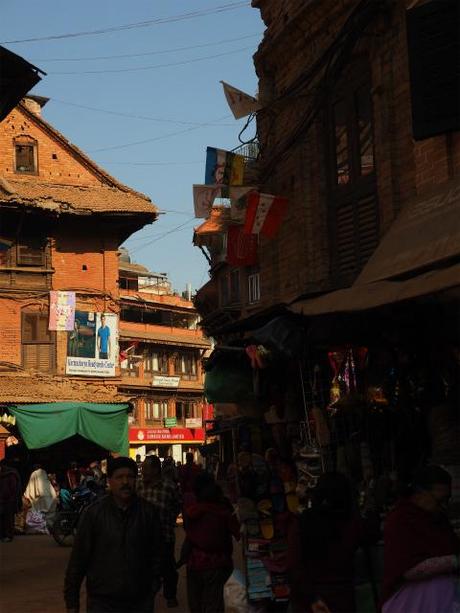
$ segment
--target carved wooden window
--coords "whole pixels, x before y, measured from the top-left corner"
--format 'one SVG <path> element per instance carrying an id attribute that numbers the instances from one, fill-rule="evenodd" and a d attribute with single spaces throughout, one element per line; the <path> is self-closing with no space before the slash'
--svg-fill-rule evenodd
<path id="1" fill-rule="evenodd" d="M 38 146 L 36 141 L 27 137 L 20 137 L 14 140 L 15 172 L 23 174 L 38 174 Z"/>
<path id="2" fill-rule="evenodd" d="M 21 340 L 22 344 L 22 361 L 23 367 L 27 370 L 36 370 L 44 372 L 50 372 L 54 371 L 55 365 L 55 333 L 48 330 L 48 323 L 49 317 L 48 313 L 22 311 L 22 318 Z"/>
<path id="3" fill-rule="evenodd" d="M 346 284 L 354 280 L 375 249 L 378 243 L 378 209 L 376 185 L 370 73 L 365 65 L 357 63 L 336 90 L 330 101 L 328 113 L 328 145 L 329 191 L 328 199 L 329 207 L 332 271 L 338 282 Z"/>

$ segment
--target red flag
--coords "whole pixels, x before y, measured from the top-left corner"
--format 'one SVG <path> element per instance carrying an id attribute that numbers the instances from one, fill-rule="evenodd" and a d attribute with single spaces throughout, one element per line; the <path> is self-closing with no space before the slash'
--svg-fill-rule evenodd
<path id="1" fill-rule="evenodd" d="M 268 194 L 264 194 L 256 192 L 250 192 L 247 197 L 247 207 L 246 220 L 244 226 L 244 234 L 262 234 L 269 238 L 273 238 L 277 232 L 287 209 L 288 199 Z"/>
<path id="2" fill-rule="evenodd" d="M 257 264 L 257 255 L 258 237 L 254 234 L 245 234 L 241 225 L 228 225 L 227 242 L 227 262 L 233 266 L 251 266 Z"/>

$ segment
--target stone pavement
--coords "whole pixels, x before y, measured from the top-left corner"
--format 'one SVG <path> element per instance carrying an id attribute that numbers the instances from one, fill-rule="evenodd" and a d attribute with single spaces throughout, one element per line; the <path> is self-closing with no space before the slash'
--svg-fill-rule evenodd
<path id="1" fill-rule="evenodd" d="M 43 535 L 16 536 L 12 543 L 0 543 L 0 613 L 65 613 L 65 608 L 63 600 L 63 582 L 66 565 L 71 549 L 58 546 L 51 536 Z M 183 613 L 187 612 L 185 569 L 181 568 L 180 574 L 178 592 L 179 607 L 175 609 L 167 609 L 165 601 L 161 595 L 157 596 L 155 613 Z M 177 548 L 180 548 L 183 538 L 183 532 L 182 527 L 177 527 Z M 85 611 L 83 595 L 81 613 Z"/>

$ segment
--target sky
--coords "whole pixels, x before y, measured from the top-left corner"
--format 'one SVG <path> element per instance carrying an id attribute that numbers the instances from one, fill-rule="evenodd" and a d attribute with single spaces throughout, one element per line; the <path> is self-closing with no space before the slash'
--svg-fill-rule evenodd
<path id="1" fill-rule="evenodd" d="M 1 1 L 0 43 L 45 71 L 47 75 L 30 93 L 51 98 L 43 111 L 43 117 L 111 174 L 127 185 L 148 195 L 162 212 L 157 221 L 132 236 L 124 245 L 129 250 L 132 260 L 145 265 L 154 271 L 168 273 L 174 288 L 182 292 L 188 282 L 196 290 L 208 280 L 208 265 L 200 250 L 192 245 L 193 230 L 201 221 L 193 218 L 192 183 L 204 183 L 205 152 L 207 145 L 230 150 L 238 146 L 238 135 L 246 120 L 235 121 L 225 100 L 220 81 L 225 81 L 251 94 L 257 93 L 257 81 L 252 58 L 262 37 L 264 27 L 258 10 L 251 8 L 250 1 L 232 0 L 101 0 L 72 2 L 53 0 L 10 2 Z M 116 31 L 80 36 L 67 35 L 112 29 Z M 143 22 L 141 27 L 117 28 Z M 250 138 L 255 133 L 249 129 L 245 134 Z"/>

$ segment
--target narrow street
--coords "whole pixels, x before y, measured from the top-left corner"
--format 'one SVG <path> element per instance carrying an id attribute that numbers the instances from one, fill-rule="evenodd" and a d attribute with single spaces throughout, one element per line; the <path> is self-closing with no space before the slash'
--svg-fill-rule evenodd
<path id="1" fill-rule="evenodd" d="M 63 613 L 65 610 L 63 598 L 63 585 L 65 569 L 71 548 L 59 547 L 50 536 L 42 535 L 16 536 L 12 543 L 0 543 L 0 580 L 1 602 L 0 609 L 1 613 Z M 155 612 L 174 611 L 181 612 L 187 610 L 186 603 L 186 593 L 185 568 L 180 573 L 178 592 L 179 607 L 175 609 L 167 609 L 165 600 L 160 594 L 157 598 Z M 182 528 L 177 527 L 177 550 L 181 546 L 183 533 Z M 85 611 L 85 598 L 82 594 L 82 608 L 81 613 Z"/>

